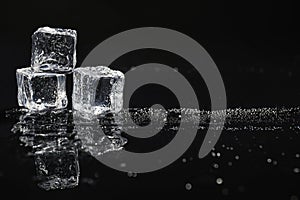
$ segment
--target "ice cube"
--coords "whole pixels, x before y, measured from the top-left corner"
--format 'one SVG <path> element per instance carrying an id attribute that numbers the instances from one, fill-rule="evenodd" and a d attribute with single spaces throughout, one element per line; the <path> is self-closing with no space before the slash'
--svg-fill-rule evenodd
<path id="1" fill-rule="evenodd" d="M 122 109 L 123 105 L 124 74 L 120 71 L 112 70 L 110 68 L 102 66 L 98 66 L 94 67 L 83 67 L 74 69 L 73 78 L 73 94 L 72 96 L 73 108 L 82 112 L 89 113 L 94 115 L 98 115 L 104 112 L 109 111 L 114 113 L 118 112 Z"/>
<path id="2" fill-rule="evenodd" d="M 31 66 L 37 71 L 41 71 L 62 73 L 66 73 L 72 71 L 76 64 L 76 49 L 77 35 L 76 30 L 45 27 L 42 27 L 33 33 L 32 38 L 32 45 Z"/>
<path id="3" fill-rule="evenodd" d="M 46 190 L 61 189 L 72 188 L 78 185 L 79 181 L 79 170 L 78 153 L 77 149 L 73 148 L 56 148 L 58 149 L 36 151 L 34 155 L 37 177 L 38 182 L 38 186 Z"/>
<path id="4" fill-rule="evenodd" d="M 34 72 L 32 68 L 27 68 L 17 69 L 16 73 L 18 89 L 18 102 L 19 106 L 23 106 L 30 110 L 34 110 L 38 111 L 43 110 L 50 108 L 57 109 L 65 108 L 68 102 L 65 87 L 66 77 L 64 74 L 60 74 L 40 72 Z"/>

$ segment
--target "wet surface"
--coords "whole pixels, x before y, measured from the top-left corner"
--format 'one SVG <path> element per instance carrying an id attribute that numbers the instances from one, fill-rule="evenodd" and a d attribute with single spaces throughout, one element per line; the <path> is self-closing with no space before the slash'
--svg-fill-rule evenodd
<path id="1" fill-rule="evenodd" d="M 275 108 L 231 109 L 220 111 L 203 111 L 192 109 L 133 109 L 122 111 L 116 115 L 108 114 L 95 118 L 89 118 L 71 110 L 65 110 L 49 113 L 29 114 L 24 110 L 13 109 L 6 112 L 6 117 L 2 119 L 1 128 L 2 132 L 0 154 L 3 161 L 0 170 L 0 178 L 2 186 L 8 191 L 12 188 L 16 188 L 24 192 L 29 197 L 35 197 L 34 194 L 42 194 L 46 191 L 51 190 L 50 196 L 64 196 L 75 197 L 77 193 L 85 196 L 85 192 L 113 197 L 121 197 L 125 194 L 130 195 L 145 194 L 150 198 L 157 196 L 159 192 L 182 195 L 188 198 L 195 194 L 214 199 L 238 199 L 265 198 L 298 199 L 300 194 L 298 188 L 300 181 L 299 121 L 300 113 L 300 108 Z M 166 145 L 175 137 L 178 129 L 185 129 L 189 130 L 194 128 L 198 129 L 197 135 L 191 147 L 176 161 L 169 166 L 158 171 L 142 174 L 131 172 L 126 173 L 113 170 L 99 162 L 96 158 L 113 151 L 120 151 L 147 152 L 156 150 Z M 212 131 L 220 128 L 219 120 L 226 116 L 223 132 L 215 148 L 203 159 L 198 159 L 198 152 L 210 122 Z M 152 128 L 148 131 L 154 136 L 147 138 L 135 138 L 134 135 L 140 126 L 146 127 L 151 123 Z M 102 129 L 101 133 L 93 128 L 95 123 Z M 130 124 L 131 119 L 137 124 Z"/>

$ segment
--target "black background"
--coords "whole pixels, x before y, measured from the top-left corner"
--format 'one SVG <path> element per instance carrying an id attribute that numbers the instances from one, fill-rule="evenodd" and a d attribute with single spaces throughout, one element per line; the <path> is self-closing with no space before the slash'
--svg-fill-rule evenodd
<path id="1" fill-rule="evenodd" d="M 296 95 L 299 91 L 296 82 L 296 75 L 300 60 L 299 49 L 298 6 L 288 1 L 283 2 L 261 1 L 231 1 L 227 2 L 212 0 L 214 1 L 187 2 L 145 1 L 137 2 L 107 1 L 53 1 L 49 2 L 31 1 L 9 1 L 1 3 L 1 36 L 0 40 L 1 44 L 2 74 L 0 89 L 5 96 L 1 98 L 1 107 L 5 109 L 16 106 L 16 87 L 14 74 L 16 68 L 30 65 L 31 41 L 31 34 L 39 27 L 43 26 L 73 28 L 77 30 L 78 36 L 77 57 L 79 66 L 88 53 L 99 43 L 109 37 L 120 32 L 133 28 L 149 26 L 155 26 L 173 29 L 184 33 L 196 40 L 205 48 L 215 61 L 223 77 L 228 97 L 228 103 L 229 107 L 244 106 L 254 107 L 252 106 L 293 105 L 297 105 Z"/>
<path id="2" fill-rule="evenodd" d="M 287 1 L 282 2 L 264 1 L 237 1 L 203 0 L 195 2 L 183 1 L 129 1 L 53 1 L 2 1 L 0 9 L 0 54 L 1 58 L 0 87 L 1 96 L 0 101 L 0 110 L 3 111 L 17 106 L 15 72 L 17 68 L 29 66 L 31 49 L 31 35 L 38 27 L 45 26 L 77 29 L 78 36 L 77 55 L 78 67 L 89 52 L 100 42 L 113 35 L 132 28 L 151 26 L 170 28 L 181 32 L 191 37 L 201 44 L 209 53 L 219 68 L 226 87 L 228 106 L 232 108 L 241 107 L 245 108 L 271 106 L 287 107 L 299 105 L 299 83 L 298 78 L 300 61 L 299 34 L 299 7 L 294 3 Z M 83 174 L 87 174 L 91 171 L 104 171 L 104 177 L 100 186 L 90 188 L 82 184 L 79 189 L 69 190 L 62 192 L 57 191 L 46 194 L 31 186 L 25 186 L 32 183 L 26 178 L 32 166 L 26 165 L 28 169 L 22 169 L 22 165 L 12 162 L 8 165 L 17 171 L 20 167 L 23 172 L 16 172 L 15 179 L 2 181 L 2 190 L 14 195 L 23 194 L 29 197 L 43 198 L 44 195 L 79 197 L 84 197 L 88 194 L 96 194 L 95 198 L 117 197 L 140 198 L 149 197 L 158 198 L 161 193 L 168 195 L 176 194 L 175 189 L 180 187 L 183 191 L 179 193 L 191 199 L 190 193 L 186 193 L 184 186 L 188 179 L 196 176 L 205 181 L 198 183 L 198 190 L 192 189 L 193 194 L 199 194 L 194 198 L 208 197 L 213 194 L 212 199 L 223 198 L 214 192 L 215 190 L 207 185 L 210 181 L 203 172 L 200 176 L 192 165 L 189 167 L 176 165 L 139 179 L 128 179 L 126 174 L 111 170 L 92 160 L 89 169 L 82 167 Z M 188 70 L 190 67 L 181 60 L 165 52 L 142 51 L 130 54 L 114 63 L 115 68 L 121 65 L 133 66 L 155 60 L 176 67 L 187 76 L 195 89 L 200 100 L 200 107 L 209 109 L 209 102 L 205 86 L 201 77 Z M 256 178 L 248 182 L 253 189 L 250 194 L 232 197 L 250 198 L 271 197 L 278 197 L 276 191 L 282 191 L 282 199 L 288 199 L 295 191 L 286 188 L 293 188 L 297 182 L 293 182 L 285 177 L 274 177 L 272 170 L 262 171 L 257 170 L 261 173 L 271 173 L 263 180 L 275 180 L 279 181 L 261 181 L 258 174 L 252 175 Z M 137 92 L 133 105 L 149 105 L 163 101 L 166 107 L 172 107 L 174 102 L 162 89 L 144 88 L 144 91 Z M 12 155 L 18 151 L 13 144 L 6 144 L 11 146 Z M 11 154 L 1 158 L 1 163 L 6 163 Z M 246 167 L 238 170 L 247 173 L 250 169 Z M 231 180 L 238 180 L 240 175 L 233 176 Z M 289 148 L 288 142 L 282 144 L 284 148 Z M 262 184 L 258 188 L 254 187 L 258 181 Z M 153 91 L 158 91 L 154 98 Z M 9 135 L 5 131 L 2 135 Z M 182 175 L 189 171 L 187 176 Z M 272 143 L 266 139 L 267 144 Z M 252 162 L 259 158 L 253 158 Z"/>

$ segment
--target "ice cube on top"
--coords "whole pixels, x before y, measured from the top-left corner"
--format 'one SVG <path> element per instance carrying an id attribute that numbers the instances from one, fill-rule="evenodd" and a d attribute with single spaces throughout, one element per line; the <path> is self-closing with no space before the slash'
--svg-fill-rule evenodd
<path id="1" fill-rule="evenodd" d="M 36 72 L 30 67 L 27 68 L 17 69 L 16 74 L 18 90 L 18 102 L 19 106 L 23 106 L 31 110 L 44 110 L 50 108 L 56 109 L 65 108 L 68 102 L 65 88 L 66 76 L 63 74 L 50 73 L 42 72 Z"/>
<path id="2" fill-rule="evenodd" d="M 83 67 L 74 69 L 73 78 L 73 94 L 72 96 L 73 108 L 80 111 L 97 115 L 107 111 L 114 112 L 118 112 L 122 109 L 123 105 L 124 74 L 122 72 L 114 70 L 104 66 L 98 66 L 94 67 Z"/>
<path id="3" fill-rule="evenodd" d="M 46 27 L 42 27 L 33 33 L 32 38 L 32 42 L 31 65 L 35 71 L 55 72 L 60 73 L 67 73 L 72 71 L 76 64 L 76 52 L 77 34 L 75 30 L 68 29 L 54 28 Z"/>

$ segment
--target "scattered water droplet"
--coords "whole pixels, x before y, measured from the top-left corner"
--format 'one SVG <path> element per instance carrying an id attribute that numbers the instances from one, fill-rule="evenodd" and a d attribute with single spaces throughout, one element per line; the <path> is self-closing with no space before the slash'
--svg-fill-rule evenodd
<path id="1" fill-rule="evenodd" d="M 223 183 L 223 179 L 221 178 L 217 178 L 216 181 L 216 183 L 220 185 L 221 184 Z"/>
<path id="2" fill-rule="evenodd" d="M 272 161 L 272 159 L 268 158 L 267 161 L 269 163 L 273 162 Z"/>
<path id="3" fill-rule="evenodd" d="M 121 163 L 120 166 L 122 167 L 126 167 L 126 163 Z"/>
<path id="4" fill-rule="evenodd" d="M 219 169 L 219 165 L 216 163 L 214 163 L 213 166 L 213 168 L 217 169 L 218 167 Z"/>
<path id="5" fill-rule="evenodd" d="M 220 158 L 221 154 L 219 152 L 216 154 L 218 158 L 219 156 Z"/>
<path id="6" fill-rule="evenodd" d="M 239 156 L 237 154 L 235 157 L 236 160 L 239 160 Z"/>
<path id="7" fill-rule="evenodd" d="M 95 172 L 94 176 L 95 178 L 99 178 L 99 173 L 97 172 Z"/>
<path id="8" fill-rule="evenodd" d="M 233 163 L 232 162 L 228 162 L 228 166 L 232 166 Z"/>
<path id="9" fill-rule="evenodd" d="M 300 154 L 296 154 L 295 156 L 296 158 L 300 158 Z"/>
<path id="10" fill-rule="evenodd" d="M 136 177 L 137 175 L 138 174 L 133 172 L 129 172 L 127 173 L 128 177 Z"/>
<path id="11" fill-rule="evenodd" d="M 89 178 L 83 178 L 82 181 L 82 183 L 85 183 L 89 185 L 94 185 L 95 183 L 95 181 L 93 179 Z"/>
<path id="12" fill-rule="evenodd" d="M 294 168 L 293 172 L 294 170 L 294 173 L 299 173 L 300 171 L 300 169 L 298 168 Z"/>
<path id="13" fill-rule="evenodd" d="M 191 190 L 192 188 L 192 184 L 191 183 L 187 183 L 185 186 L 186 190 Z"/>
<path id="14" fill-rule="evenodd" d="M 187 161 L 186 158 L 183 158 L 182 161 L 184 163 L 188 162 Z"/>

